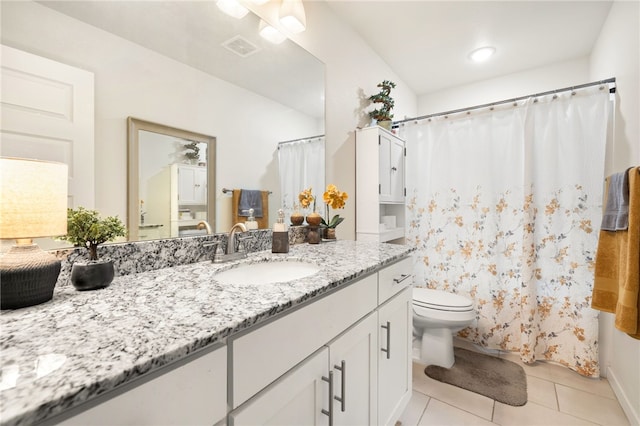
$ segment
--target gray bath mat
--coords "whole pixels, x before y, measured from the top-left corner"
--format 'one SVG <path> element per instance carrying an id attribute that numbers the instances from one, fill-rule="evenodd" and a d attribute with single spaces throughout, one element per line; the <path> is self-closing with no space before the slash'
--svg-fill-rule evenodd
<path id="1" fill-rule="evenodd" d="M 455 347 L 454 349 L 455 363 L 450 370 L 439 366 L 431 365 L 426 367 L 425 372 L 428 376 L 436 380 L 466 389 L 503 403 L 514 406 L 524 406 L 527 401 L 527 392 L 526 375 L 522 367 L 508 360 Z"/>

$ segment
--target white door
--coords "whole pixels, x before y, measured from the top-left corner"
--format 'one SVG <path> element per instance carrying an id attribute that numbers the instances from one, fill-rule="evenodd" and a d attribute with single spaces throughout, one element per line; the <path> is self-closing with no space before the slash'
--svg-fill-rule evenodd
<path id="1" fill-rule="evenodd" d="M 330 366 L 333 370 L 333 411 L 334 425 L 356 425 L 361 426 L 377 424 L 377 364 L 378 360 L 377 331 L 377 313 L 372 313 L 329 345 L 330 355 Z"/>
<path id="2" fill-rule="evenodd" d="M 251 399 L 230 414 L 231 424 L 235 426 L 248 425 L 277 425 L 282 426 L 329 425 L 329 416 L 322 411 L 328 413 L 329 385 L 322 377 L 329 378 L 328 361 L 328 349 L 325 348 L 303 362 L 255 397 Z"/>
<path id="3" fill-rule="evenodd" d="M 178 170 L 179 204 L 207 204 L 207 172 L 206 168 L 200 167 L 180 166 Z"/>
<path id="4" fill-rule="evenodd" d="M 390 143 L 390 191 L 391 201 L 398 202 L 404 202 L 404 142 L 394 139 Z"/>
<path id="5" fill-rule="evenodd" d="M 378 309 L 379 331 L 379 363 L 378 367 L 379 373 L 378 392 L 378 421 L 380 425 L 394 424 L 406 406 L 411 396 L 412 390 L 411 337 L 412 329 L 411 325 L 412 319 L 411 301 L 412 293 L 412 288 L 408 287 Z"/>
<path id="6" fill-rule="evenodd" d="M 1 156 L 31 158 L 66 163 L 69 168 L 69 206 L 94 208 L 95 193 L 94 176 L 94 77 L 93 73 L 6 46 L 2 45 L 1 97 L 0 152 Z"/>
<path id="7" fill-rule="evenodd" d="M 195 180 L 195 196 L 196 204 L 207 204 L 207 169 L 200 167 L 196 169 Z"/>
<path id="8" fill-rule="evenodd" d="M 379 137 L 379 199 L 381 202 L 392 201 L 392 197 L 391 190 L 392 192 L 391 177 L 391 151 L 392 141 L 391 137 L 381 131 L 380 130 Z"/>
<path id="9" fill-rule="evenodd" d="M 179 204 L 194 204 L 196 200 L 196 172 L 195 168 L 184 166 L 180 166 L 178 169 L 178 189 L 179 193 L 178 198 Z"/>

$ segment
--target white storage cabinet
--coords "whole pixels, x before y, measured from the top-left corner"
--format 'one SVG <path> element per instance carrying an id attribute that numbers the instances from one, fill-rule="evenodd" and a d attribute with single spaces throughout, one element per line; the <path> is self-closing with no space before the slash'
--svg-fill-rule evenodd
<path id="1" fill-rule="evenodd" d="M 411 336 L 411 260 L 407 258 L 296 311 L 229 342 L 233 355 L 231 385 L 231 412 L 229 418 L 229 425 L 314 424 L 319 425 L 363 425 L 394 424 L 408 403 L 411 396 L 411 360 L 410 356 Z"/>
<path id="2" fill-rule="evenodd" d="M 356 234 L 358 240 L 403 243 L 405 232 L 405 199 L 406 195 L 405 180 L 405 159 L 406 155 L 405 142 L 394 134 L 380 127 L 376 126 L 356 130 Z"/>

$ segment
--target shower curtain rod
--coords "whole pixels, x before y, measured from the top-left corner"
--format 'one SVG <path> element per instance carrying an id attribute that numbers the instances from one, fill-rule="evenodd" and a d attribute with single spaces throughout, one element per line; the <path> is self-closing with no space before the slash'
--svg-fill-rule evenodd
<path id="1" fill-rule="evenodd" d="M 297 142 L 307 140 L 324 137 L 326 135 L 318 135 L 316 136 L 306 137 L 292 140 L 284 141 L 278 143 L 278 150 L 280 146 L 280 145 L 285 144 Z"/>
<path id="2" fill-rule="evenodd" d="M 529 95 L 490 103 L 469 107 L 437 113 L 401 120 L 393 123 L 393 127 L 396 127 L 400 124 L 412 121 L 418 121 L 435 117 L 444 116 L 464 112 L 468 112 L 473 110 L 496 106 L 503 104 L 517 102 L 522 100 L 544 96 L 568 91 L 572 91 L 593 86 L 613 83 L 613 87 L 608 88 L 610 93 L 615 93 L 616 88 L 615 83 L 616 80 L 614 76 L 613 78 L 563 88 Z"/>

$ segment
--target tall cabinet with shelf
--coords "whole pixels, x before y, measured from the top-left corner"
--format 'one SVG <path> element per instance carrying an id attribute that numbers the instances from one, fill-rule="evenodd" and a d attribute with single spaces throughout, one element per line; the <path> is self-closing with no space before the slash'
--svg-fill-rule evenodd
<path id="1" fill-rule="evenodd" d="M 404 243 L 405 229 L 405 199 L 406 195 L 405 178 L 405 158 L 406 154 L 405 141 L 394 134 L 380 127 L 376 126 L 356 130 L 356 236 L 358 240 L 383 242 Z"/>

